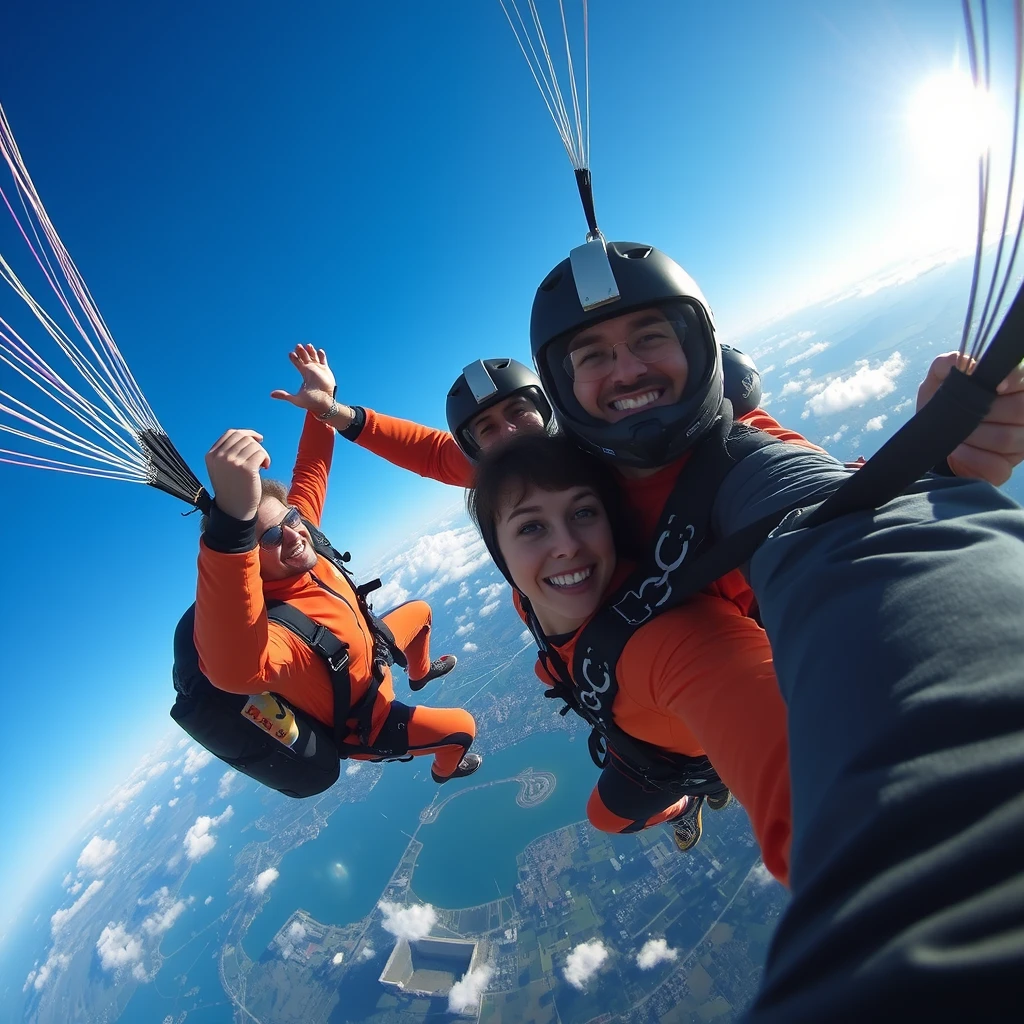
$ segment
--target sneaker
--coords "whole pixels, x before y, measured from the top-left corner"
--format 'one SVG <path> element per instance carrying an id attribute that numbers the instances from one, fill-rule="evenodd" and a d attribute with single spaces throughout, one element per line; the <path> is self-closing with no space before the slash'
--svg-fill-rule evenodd
<path id="1" fill-rule="evenodd" d="M 431 681 L 449 673 L 457 665 L 457 656 L 446 654 L 431 662 L 429 672 L 421 679 L 415 680 L 409 679 L 410 689 L 415 692 L 420 690 Z"/>
<path id="2" fill-rule="evenodd" d="M 706 803 L 710 810 L 715 811 L 721 811 L 730 804 L 732 800 L 731 793 L 727 788 L 722 791 L 705 797 Z"/>
<path id="3" fill-rule="evenodd" d="M 470 775 L 477 771 L 481 765 L 484 757 L 476 752 L 466 754 L 461 760 L 457 768 L 450 776 L 444 777 L 439 777 L 432 769 L 431 772 L 432 777 L 436 783 L 441 784 L 453 778 L 462 778 Z"/>
<path id="4" fill-rule="evenodd" d="M 688 800 L 687 807 L 677 818 L 672 821 L 674 842 L 681 852 L 688 852 L 699 842 L 702 832 L 701 810 L 704 798 L 700 796 L 691 796 Z"/>

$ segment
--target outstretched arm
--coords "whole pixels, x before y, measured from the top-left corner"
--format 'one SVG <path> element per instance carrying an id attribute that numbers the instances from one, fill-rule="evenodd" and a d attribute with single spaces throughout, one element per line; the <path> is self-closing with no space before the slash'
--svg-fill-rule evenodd
<path id="1" fill-rule="evenodd" d="M 307 344 L 298 346 L 289 354 L 289 358 L 302 377 L 301 387 L 294 393 L 281 389 L 272 392 L 270 397 L 288 402 L 306 411 L 307 415 L 300 442 L 288 497 L 289 503 L 297 507 L 303 516 L 318 526 L 321 522 L 334 446 L 334 432 L 326 422 L 338 407 L 333 397 L 336 384 L 324 350 Z"/>

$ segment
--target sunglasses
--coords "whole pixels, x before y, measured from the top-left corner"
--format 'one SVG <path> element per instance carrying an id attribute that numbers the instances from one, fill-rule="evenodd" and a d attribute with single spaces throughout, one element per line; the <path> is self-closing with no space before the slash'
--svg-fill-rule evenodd
<path id="1" fill-rule="evenodd" d="M 301 515 L 297 509 L 291 506 L 280 523 L 267 529 L 261 536 L 259 540 L 260 546 L 264 548 L 273 548 L 281 545 L 283 538 L 283 526 L 293 530 L 298 528 L 301 523 Z"/>

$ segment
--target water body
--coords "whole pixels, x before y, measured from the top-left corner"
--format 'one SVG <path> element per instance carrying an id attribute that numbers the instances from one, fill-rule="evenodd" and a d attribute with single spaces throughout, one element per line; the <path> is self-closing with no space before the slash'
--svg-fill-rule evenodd
<path id="1" fill-rule="evenodd" d="M 485 762 L 490 778 L 510 777 L 529 767 L 556 775 L 556 790 L 536 807 L 522 808 L 515 802 L 521 786 L 515 782 L 467 793 L 445 805 L 437 821 L 422 828 L 416 837 L 423 843 L 411 884 L 420 899 L 446 909 L 467 907 L 512 894 L 517 880 L 516 857 L 534 838 L 584 818 L 586 802 L 598 775 L 581 737 L 572 742 L 563 733 L 534 735 L 512 748 L 491 757 Z"/>
<path id="2" fill-rule="evenodd" d="M 511 895 L 516 881 L 515 856 L 534 838 L 585 816 L 585 802 L 598 776 L 581 738 L 572 743 L 565 734 L 537 734 L 500 753 L 487 756 L 481 769 L 470 778 L 446 783 L 442 790 L 444 797 L 482 782 L 509 777 L 528 767 L 552 772 L 557 778 L 555 793 L 533 809 L 516 806 L 517 782 L 460 795 L 443 809 L 437 821 L 421 829 L 417 838 L 424 843 L 412 882 L 418 896 L 441 907 L 465 907 L 496 898 L 495 879 L 502 895 Z M 366 802 L 340 807 L 316 840 L 292 851 L 283 860 L 268 903 L 257 917 L 244 940 L 245 951 L 257 959 L 289 916 L 300 906 L 325 923 L 340 926 L 359 920 L 373 909 L 419 823 L 419 813 L 432 800 L 437 788 L 429 777 L 428 765 L 414 763 L 386 765 L 382 778 Z"/>

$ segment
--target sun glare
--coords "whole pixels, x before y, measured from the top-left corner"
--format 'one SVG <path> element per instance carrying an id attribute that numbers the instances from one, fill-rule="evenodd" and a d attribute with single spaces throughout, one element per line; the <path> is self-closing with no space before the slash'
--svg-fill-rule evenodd
<path id="1" fill-rule="evenodd" d="M 912 96 L 907 113 L 907 121 L 912 141 L 920 156 L 939 167 L 968 162 L 976 169 L 978 156 L 996 139 L 998 133 L 999 109 L 991 93 L 975 87 L 971 77 L 964 71 L 949 71 L 926 79 Z"/>

